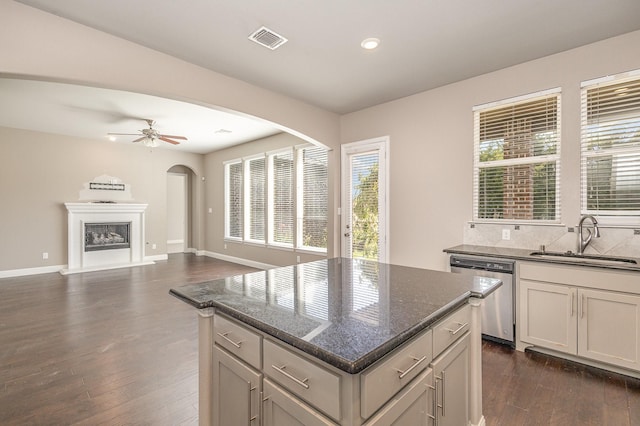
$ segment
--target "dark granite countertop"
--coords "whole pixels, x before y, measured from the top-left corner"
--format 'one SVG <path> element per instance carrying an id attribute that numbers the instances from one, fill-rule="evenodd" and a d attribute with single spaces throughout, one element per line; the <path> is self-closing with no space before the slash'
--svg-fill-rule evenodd
<path id="1" fill-rule="evenodd" d="M 471 297 L 484 298 L 502 284 L 499 280 L 345 258 L 333 258 L 173 288 L 171 294 L 199 309 L 211 307 L 303 351 L 348 373 L 356 374 L 466 302 Z"/>
<path id="2" fill-rule="evenodd" d="M 584 260 L 567 257 L 545 256 L 532 256 L 531 253 L 538 250 L 471 245 L 464 245 L 464 244 L 445 249 L 443 251 L 450 254 L 459 254 L 474 255 L 495 258 L 504 258 L 509 259 L 560 264 L 589 267 L 593 268 L 617 270 L 632 271 L 640 272 L 640 259 L 627 257 L 623 259 L 636 260 L 636 264 L 623 262 L 604 262 Z"/>

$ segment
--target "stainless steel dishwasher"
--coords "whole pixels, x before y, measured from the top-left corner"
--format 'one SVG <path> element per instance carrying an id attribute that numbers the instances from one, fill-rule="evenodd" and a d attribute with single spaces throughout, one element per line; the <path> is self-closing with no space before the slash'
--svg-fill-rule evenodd
<path id="1" fill-rule="evenodd" d="M 495 341 L 515 347 L 515 311 L 514 268 L 515 262 L 503 259 L 495 259 L 476 256 L 468 256 L 451 255 L 450 260 L 451 272 L 501 279 L 503 283 L 501 287 L 485 299 L 481 309 L 483 338 Z"/>

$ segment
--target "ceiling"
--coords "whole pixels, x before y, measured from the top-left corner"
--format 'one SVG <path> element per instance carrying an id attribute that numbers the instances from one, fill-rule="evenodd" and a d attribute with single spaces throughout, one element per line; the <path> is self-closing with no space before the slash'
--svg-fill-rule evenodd
<path id="1" fill-rule="evenodd" d="M 185 136 L 188 140 L 176 146 L 160 141 L 161 148 L 202 154 L 282 132 L 271 124 L 192 104 L 158 97 L 129 92 L 42 81 L 0 78 L 0 126 L 9 127 L 83 138 L 109 141 L 107 133 L 135 133 L 149 126 L 143 119 L 156 120 L 154 127 L 160 133 Z M 118 136 L 114 143 L 131 143 L 138 136 Z"/>
<path id="2" fill-rule="evenodd" d="M 163 0 L 16 0 L 23 3 L 134 42 L 212 70 L 309 103 L 339 114 L 343 114 L 636 30 L 640 30 L 640 0 L 259 0 L 190 0 L 186 2 Z M 123 132 L 145 128 L 145 122 L 125 117 L 151 118 L 158 122 L 158 131 L 188 136 L 190 141 L 174 149 L 208 152 L 220 148 L 211 139 L 211 132 L 225 127 L 235 131 L 225 136 L 229 138 L 241 127 L 225 121 L 239 118 L 208 109 L 201 114 L 215 114 L 220 121 L 214 126 L 198 131 L 203 126 L 182 109 L 203 108 L 177 102 L 113 91 L 101 91 L 102 98 L 96 103 L 88 102 L 92 95 L 79 93 L 86 88 L 78 88 L 74 93 L 80 98 L 67 99 L 57 105 L 58 111 L 83 111 L 83 116 L 69 114 L 52 119 L 44 128 L 48 132 L 58 123 L 75 118 L 75 125 L 90 127 L 92 119 L 98 120 L 100 131 Z M 289 39 L 280 48 L 271 50 L 250 41 L 247 37 L 262 25 Z M 359 46 L 366 37 L 377 37 L 382 41 L 376 50 L 366 51 Z M 279 130 L 267 125 L 248 137 L 272 134 Z M 25 106 L 23 122 L 33 122 L 32 106 Z M 68 88 L 50 87 L 52 99 L 55 91 L 66 92 Z M 2 82 L 3 99 L 5 88 L 18 83 Z M 238 137 L 234 143 L 250 140 Z M 30 90 L 17 84 L 17 90 Z M 7 105 L 0 105 L 3 116 Z"/>

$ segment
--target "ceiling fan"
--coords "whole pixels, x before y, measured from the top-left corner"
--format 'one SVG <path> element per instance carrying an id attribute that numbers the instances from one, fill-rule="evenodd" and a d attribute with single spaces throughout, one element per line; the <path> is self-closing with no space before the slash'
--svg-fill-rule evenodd
<path id="1" fill-rule="evenodd" d="M 187 138 L 183 136 L 160 134 L 157 130 L 153 128 L 155 121 L 150 119 L 144 119 L 150 127 L 147 129 L 142 129 L 137 134 L 117 133 L 107 133 L 111 136 L 142 136 L 132 141 L 133 142 L 143 142 L 144 145 L 150 147 L 156 147 L 159 145 L 158 141 L 160 140 L 175 145 L 181 144 L 178 140 L 187 140 Z"/>

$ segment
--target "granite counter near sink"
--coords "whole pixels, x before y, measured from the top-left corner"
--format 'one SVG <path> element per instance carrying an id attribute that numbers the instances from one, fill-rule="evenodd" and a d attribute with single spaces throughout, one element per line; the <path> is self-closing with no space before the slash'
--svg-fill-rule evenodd
<path id="1" fill-rule="evenodd" d="M 550 263 L 589 267 L 603 269 L 607 269 L 640 272 L 640 259 L 632 258 L 628 258 L 635 260 L 636 264 L 631 264 L 623 262 L 591 262 L 588 260 L 578 259 L 574 259 L 570 257 L 558 257 L 536 256 L 531 254 L 539 250 L 536 249 L 527 249 L 485 246 L 464 244 L 444 249 L 443 251 L 449 254 L 454 254 L 471 255 L 502 259 Z"/>

